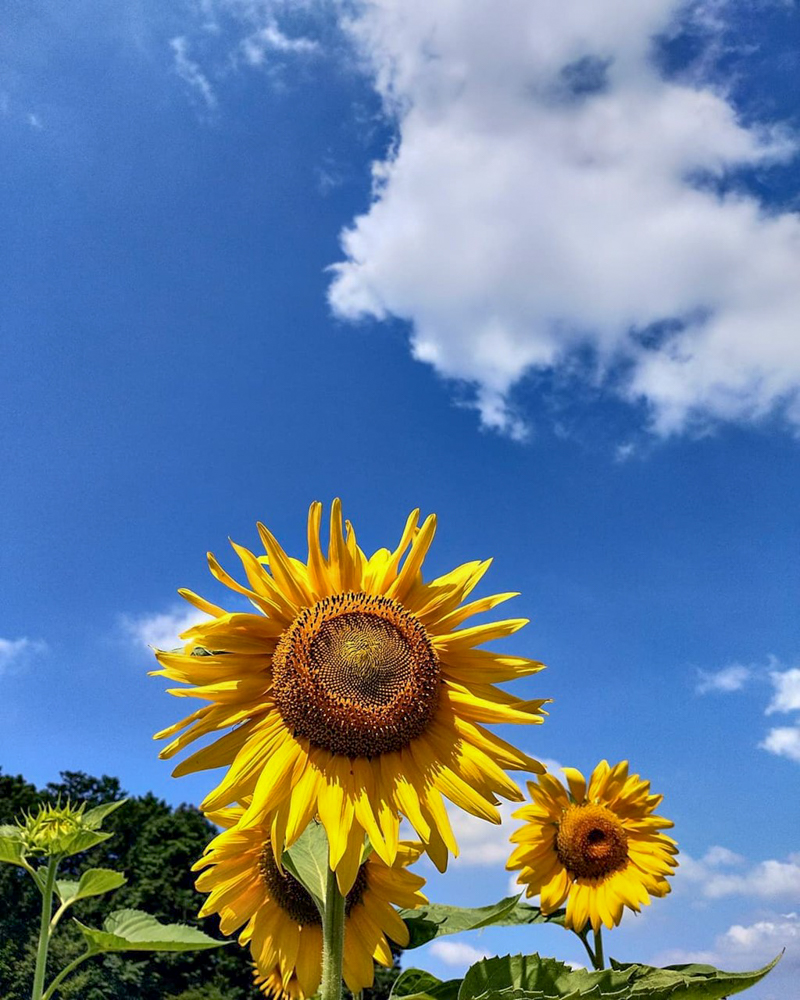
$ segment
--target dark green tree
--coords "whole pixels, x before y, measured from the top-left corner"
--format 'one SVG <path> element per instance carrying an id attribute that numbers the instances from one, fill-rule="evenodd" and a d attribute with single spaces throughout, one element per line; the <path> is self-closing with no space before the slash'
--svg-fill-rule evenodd
<path id="1" fill-rule="evenodd" d="M 194 807 L 183 805 L 174 808 L 150 793 L 131 798 L 105 821 L 103 829 L 114 836 L 90 851 L 64 860 L 59 878 L 77 878 L 86 867 L 109 867 L 127 874 L 128 883 L 109 895 L 82 900 L 74 906 L 74 916 L 91 926 L 100 926 L 107 913 L 127 907 L 144 910 L 163 921 L 195 925 L 213 937 L 221 937 L 216 916 L 201 921 L 195 917 L 204 897 L 195 890 L 190 868 L 217 831 Z M 109 955 L 89 960 L 62 986 L 61 1000 L 255 1000 L 264 998 L 253 985 L 249 952 L 235 944 L 225 948 L 174 955 L 164 953 L 133 958 L 125 955 Z M 22 869 L 0 864 L 0 1000 L 28 1000 L 33 976 L 40 899 L 31 879 Z M 104 775 L 98 779 L 79 772 L 64 771 L 60 781 L 40 790 L 19 776 L 0 775 L 0 824 L 12 823 L 16 817 L 43 802 L 88 801 L 89 807 L 126 797 L 117 778 Z M 59 928 L 51 945 L 49 974 L 63 967 L 83 950 L 80 934 L 67 918 Z M 364 1000 L 386 1000 L 400 968 L 397 961 L 393 970 L 377 966 L 375 988 L 364 992 Z"/>
<path id="2" fill-rule="evenodd" d="M 195 917 L 203 898 L 194 888 L 190 867 L 217 831 L 195 808 L 184 806 L 173 808 L 151 794 L 132 798 L 103 824 L 113 837 L 90 851 L 64 860 L 59 877 L 76 878 L 87 867 L 109 867 L 126 873 L 129 883 L 110 895 L 83 900 L 74 906 L 74 915 L 87 924 L 99 926 L 110 911 L 128 907 L 145 910 L 165 922 L 180 922 L 197 926 L 213 937 L 220 937 L 216 917 L 200 921 Z M 163 1000 L 187 993 L 213 1000 L 253 1000 L 262 995 L 253 987 L 248 952 L 235 945 L 218 950 L 175 955 L 161 954 L 138 957 L 111 955 L 90 960 L 64 983 L 59 995 L 65 1000 Z M 30 877 L 23 870 L 3 864 L 0 870 L 0 999 L 28 1000 L 35 961 L 35 940 L 40 900 Z M 84 800 L 92 806 L 125 797 L 116 777 L 94 778 L 79 772 L 62 772 L 62 782 L 52 783 L 40 791 L 22 778 L 0 775 L 0 823 L 10 823 L 21 813 L 43 801 Z M 50 975 L 84 950 L 79 933 L 68 919 L 63 922 L 52 943 Z"/>

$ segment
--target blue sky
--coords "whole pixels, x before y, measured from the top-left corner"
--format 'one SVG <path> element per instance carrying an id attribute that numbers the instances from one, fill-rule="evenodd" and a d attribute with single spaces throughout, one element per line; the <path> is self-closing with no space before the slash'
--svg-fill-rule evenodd
<path id="1" fill-rule="evenodd" d="M 614 933 L 606 949 L 617 958 L 675 962 L 699 954 L 732 968 L 753 967 L 785 947 L 784 982 L 800 959 L 800 852 L 797 836 L 800 721 L 797 526 L 800 402 L 797 54 L 800 20 L 796 3 L 678 5 L 670 0 L 608 4 L 599 20 L 591 4 L 577 4 L 571 21 L 546 0 L 489 5 L 376 2 L 372 6 L 232 0 L 164 6 L 142 0 L 121 12 L 98 4 L 14 4 L 0 48 L 0 216 L 3 220 L 0 326 L 5 374 L 0 426 L 4 490 L 0 491 L 0 766 L 42 784 L 66 768 L 118 775 L 127 789 L 197 803 L 208 778 L 171 779 L 150 737 L 181 710 L 149 670 L 148 642 L 172 636 L 183 615 L 176 587 L 221 597 L 204 564 L 209 548 L 232 569 L 226 538 L 256 546 L 255 521 L 263 519 L 290 550 L 302 554 L 308 503 L 340 495 L 365 547 L 387 544 L 415 505 L 441 518 L 429 570 L 494 555 L 485 591 L 520 590 L 513 612 L 532 621 L 506 648 L 545 660 L 549 670 L 516 686 L 517 693 L 555 699 L 545 726 L 512 736 L 535 755 L 589 771 L 600 758 L 627 759 L 663 793 L 684 858 L 672 896 Z M 437 899 L 479 905 L 507 893 L 502 829 L 466 827 L 457 874 L 432 881 Z M 565 935 L 548 930 L 477 935 L 420 959 L 440 975 L 456 974 L 471 953 L 531 947 L 580 961 Z M 782 995 L 779 975 L 753 998 Z"/>

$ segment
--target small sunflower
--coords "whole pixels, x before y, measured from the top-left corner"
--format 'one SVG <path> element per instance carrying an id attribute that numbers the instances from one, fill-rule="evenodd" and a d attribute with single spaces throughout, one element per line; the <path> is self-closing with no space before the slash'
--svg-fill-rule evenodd
<path id="1" fill-rule="evenodd" d="M 189 686 L 170 690 L 176 696 L 203 699 L 207 705 L 155 737 L 162 738 L 184 731 L 161 752 L 169 758 L 197 738 L 236 727 L 177 766 L 174 775 L 227 766 L 225 777 L 201 805 L 208 812 L 250 799 L 242 825 L 259 825 L 270 816 L 272 841 L 279 852 L 294 843 L 312 818 L 319 815 L 330 844 L 329 862 L 345 895 L 356 877 L 365 832 L 382 860 L 391 867 L 396 855 L 400 817 L 406 816 L 440 871 L 457 849 L 442 796 L 474 815 L 499 824 L 498 795 L 520 802 L 523 796 L 505 770 L 544 771 L 539 762 L 491 733 L 485 723 L 541 723 L 543 700 L 522 701 L 493 686 L 541 670 L 540 662 L 476 648 L 483 642 L 509 636 L 528 623 L 523 618 L 459 628 L 470 616 L 490 610 L 515 594 L 505 593 L 462 604 L 485 573 L 491 561 L 467 563 L 425 584 L 420 569 L 433 539 L 436 522 L 431 514 L 420 527 L 418 510 L 410 514 L 397 549 L 380 549 L 369 557 L 360 549 L 349 521 L 343 530 L 340 502 L 333 502 L 327 556 L 320 545 L 321 503 L 311 504 L 308 521 L 308 556 L 305 562 L 289 557 L 264 525 L 257 526 L 267 555 L 259 557 L 232 542 L 250 586 L 239 585 L 209 553 L 210 572 L 222 583 L 250 600 L 257 613 L 230 613 L 187 590 L 179 593 L 212 618 L 184 632 L 182 651 L 155 653 L 162 669 L 154 672 Z"/>
<path id="2" fill-rule="evenodd" d="M 648 782 L 628 773 L 628 762 L 622 762 L 612 768 L 604 760 L 594 770 L 588 783 L 578 770 L 565 767 L 569 791 L 553 775 L 545 774 L 527 784 L 533 801 L 512 814 L 526 823 L 510 837 L 517 844 L 506 866 L 512 870 L 521 869 L 517 881 L 527 886 L 526 896 L 540 894 L 542 912 L 551 914 L 567 899 L 566 927 L 580 932 L 589 921 L 596 932 L 602 923 L 609 928 L 620 923 L 624 905 L 637 912 L 654 897 L 663 897 L 671 890 L 666 878 L 673 874 L 678 850 L 675 841 L 658 831 L 674 826 L 670 820 L 652 814 L 664 796 L 650 794 Z"/>
<path id="3" fill-rule="evenodd" d="M 192 868 L 203 869 L 196 882 L 198 890 L 210 893 L 199 915 L 219 914 L 221 933 L 230 934 L 240 928 L 239 943 L 250 947 L 263 991 L 300 1000 L 314 995 L 320 985 L 323 947 L 321 917 L 311 894 L 282 866 L 278 866 L 267 828 L 237 826 L 244 809 L 233 808 L 211 815 L 216 822 L 229 826 L 209 844 L 203 857 Z M 354 994 L 373 983 L 373 958 L 389 967 L 393 960 L 389 938 L 402 947 L 409 943 L 408 929 L 394 907 L 414 908 L 428 901 L 420 890 L 426 881 L 406 868 L 420 857 L 420 845 L 400 841 L 394 866 L 388 867 L 374 852 L 360 865 L 345 902 L 345 925 L 343 979 Z"/>

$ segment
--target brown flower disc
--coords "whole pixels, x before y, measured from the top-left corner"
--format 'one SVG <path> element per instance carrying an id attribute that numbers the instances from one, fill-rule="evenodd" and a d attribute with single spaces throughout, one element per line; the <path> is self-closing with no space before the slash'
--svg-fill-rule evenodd
<path id="1" fill-rule="evenodd" d="M 599 804 L 571 805 L 565 812 L 560 823 L 556 839 L 556 851 L 559 859 L 572 878 L 585 878 L 590 879 L 603 878 L 625 867 L 628 863 L 628 840 L 627 835 L 618 818 L 611 810 Z"/>
<path id="2" fill-rule="evenodd" d="M 437 705 L 440 681 L 438 657 L 421 622 L 392 598 L 361 593 L 347 593 L 331 596 L 302 611 L 281 638 L 273 658 L 274 694 L 280 714 L 296 736 L 306 737 L 312 745 L 352 757 L 370 757 L 401 749 L 426 729 Z"/>

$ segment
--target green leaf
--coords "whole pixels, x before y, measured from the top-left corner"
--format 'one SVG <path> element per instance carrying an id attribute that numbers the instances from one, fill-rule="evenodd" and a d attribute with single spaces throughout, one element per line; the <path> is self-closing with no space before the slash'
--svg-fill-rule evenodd
<path id="1" fill-rule="evenodd" d="M 311 822 L 292 847 L 283 854 L 282 863 L 288 870 L 308 891 L 320 909 L 324 906 L 326 894 L 328 867 L 328 842 L 322 825 L 316 822 Z"/>
<path id="2" fill-rule="evenodd" d="M 51 844 L 51 853 L 67 857 L 83 852 L 109 839 L 112 834 L 90 829 L 81 828 L 53 840 Z"/>
<path id="3" fill-rule="evenodd" d="M 106 817 L 118 808 L 127 802 L 127 797 L 123 799 L 112 801 L 93 808 L 85 812 L 82 817 L 83 825 L 93 830 L 99 830 Z"/>
<path id="4" fill-rule="evenodd" d="M 519 925 L 542 924 L 546 923 L 565 926 L 566 909 L 558 909 L 549 914 L 542 913 L 541 909 L 525 902 L 519 901 L 498 923 L 505 926 Z M 587 933 L 590 929 L 588 924 L 583 933 Z"/>
<path id="5" fill-rule="evenodd" d="M 568 996 L 600 1000 L 718 1000 L 746 989 L 761 980 L 777 962 L 777 958 L 765 968 L 753 972 L 735 973 L 724 972 L 709 966 L 675 966 L 662 969 L 636 964 L 613 963 L 612 968 L 596 972 L 583 969 L 573 969 L 554 959 L 518 955 L 486 959 L 473 965 L 468 971 L 460 988 L 457 1000 L 563 1000 Z"/>
<path id="6" fill-rule="evenodd" d="M 662 969 L 641 965 L 617 963 L 612 960 L 612 965 L 615 970 L 632 973 L 633 992 L 631 996 L 646 998 L 667 996 L 682 1000 L 718 1000 L 746 990 L 764 978 L 775 966 L 782 956 L 782 952 L 766 966 L 758 970 L 742 972 L 730 972 L 719 970 L 709 965 L 693 964 L 669 966 Z"/>
<path id="7" fill-rule="evenodd" d="M 92 868 L 83 872 L 79 882 L 62 880 L 56 882 L 57 893 L 62 902 L 71 904 L 81 899 L 100 895 L 120 887 L 128 881 L 122 873 L 107 869 Z"/>
<path id="8" fill-rule="evenodd" d="M 492 905 L 476 908 L 462 908 L 454 906 L 431 904 L 415 909 L 404 909 L 399 912 L 409 930 L 410 940 L 407 949 L 415 948 L 425 944 L 437 937 L 463 932 L 495 924 L 526 922 L 521 920 L 508 919 L 518 906 L 518 896 L 510 896 Z"/>
<path id="9" fill-rule="evenodd" d="M 21 832 L 18 827 L 9 825 L 4 825 L 0 827 L 0 861 L 25 867 L 24 858 L 23 843 L 21 837 Z"/>
<path id="10" fill-rule="evenodd" d="M 215 948 L 232 942 L 212 939 L 194 927 L 180 924 L 162 924 L 157 919 L 142 911 L 126 909 L 113 912 L 104 922 L 102 931 L 90 928 L 75 920 L 92 953 L 136 951 L 157 951 L 180 952 Z"/>
<path id="11" fill-rule="evenodd" d="M 416 969 L 411 969 L 403 971 L 395 982 L 390 995 L 392 1000 L 456 1000 L 461 983 L 458 979 L 442 981 L 427 971 Z"/>

